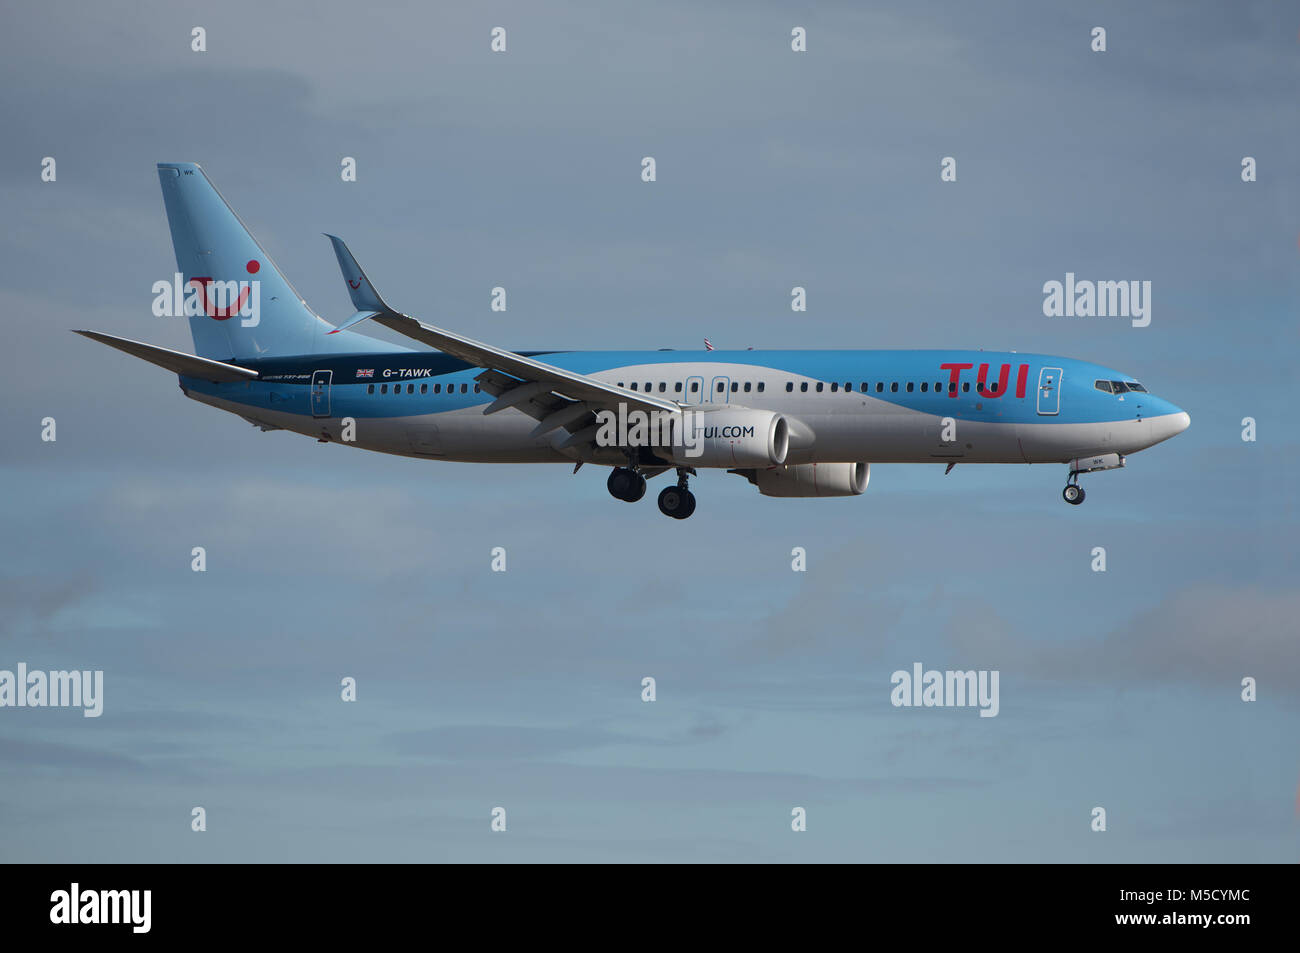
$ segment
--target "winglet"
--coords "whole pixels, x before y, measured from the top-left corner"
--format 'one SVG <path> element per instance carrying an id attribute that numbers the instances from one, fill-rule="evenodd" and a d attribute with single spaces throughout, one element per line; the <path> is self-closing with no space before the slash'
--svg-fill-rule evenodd
<path id="1" fill-rule="evenodd" d="M 358 316 L 365 311 L 367 318 L 375 313 L 392 311 L 379 295 L 371 282 L 344 242 L 338 237 L 326 234 L 332 245 L 345 280 L 351 300 L 358 313 L 348 322 L 336 330 L 340 330 L 365 319 Z"/>

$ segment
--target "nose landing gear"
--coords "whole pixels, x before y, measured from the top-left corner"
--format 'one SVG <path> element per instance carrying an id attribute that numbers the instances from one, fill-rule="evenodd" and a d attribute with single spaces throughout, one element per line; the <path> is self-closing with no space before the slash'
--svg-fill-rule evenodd
<path id="1" fill-rule="evenodd" d="M 1065 502 L 1074 505 L 1082 504 L 1086 498 L 1086 493 L 1083 488 L 1078 484 L 1078 472 L 1071 472 L 1067 484 L 1062 492 L 1062 496 Z"/>

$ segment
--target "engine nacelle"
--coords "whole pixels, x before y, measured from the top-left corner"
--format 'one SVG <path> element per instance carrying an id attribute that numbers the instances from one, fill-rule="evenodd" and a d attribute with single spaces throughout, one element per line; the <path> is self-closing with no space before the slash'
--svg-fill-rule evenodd
<path id="1" fill-rule="evenodd" d="M 864 492 L 869 483 L 870 467 L 869 463 L 809 463 L 758 469 L 743 474 L 759 489 L 761 494 L 774 497 L 836 497 L 857 496 Z"/>
<path id="2" fill-rule="evenodd" d="M 738 408 L 709 412 L 687 410 L 683 415 L 679 432 L 674 433 L 672 445 L 656 450 L 671 462 L 682 466 L 743 468 L 776 466 L 784 463 L 789 447 L 789 428 L 784 416 L 769 411 Z"/>

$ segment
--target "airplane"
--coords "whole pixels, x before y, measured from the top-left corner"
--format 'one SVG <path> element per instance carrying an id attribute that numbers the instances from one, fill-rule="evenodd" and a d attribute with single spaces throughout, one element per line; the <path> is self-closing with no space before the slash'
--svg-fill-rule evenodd
<path id="1" fill-rule="evenodd" d="M 419 321 L 388 306 L 342 240 L 328 234 L 356 313 L 337 328 L 316 314 L 299 295 L 196 163 L 159 163 L 158 171 L 184 298 L 195 355 L 94 331 L 75 332 L 177 373 L 184 396 L 241 416 L 264 431 L 285 430 L 368 450 L 424 459 L 492 463 L 564 463 L 610 467 L 606 488 L 615 499 L 633 503 L 645 496 L 648 480 L 674 470 L 678 480 L 660 491 L 657 507 L 667 516 L 685 520 L 696 510 L 688 479 L 704 469 L 737 474 L 770 497 L 850 497 L 866 491 L 872 463 L 991 464 L 1067 464 L 1063 500 L 1076 506 L 1086 499 L 1079 475 L 1126 466 L 1127 457 L 1187 430 L 1190 415 L 1126 374 L 1084 361 L 1041 354 L 978 350 L 510 351 Z M 418 341 L 420 348 L 397 347 L 352 330 L 367 320 Z M 154 288 L 167 304 L 166 282 Z"/>

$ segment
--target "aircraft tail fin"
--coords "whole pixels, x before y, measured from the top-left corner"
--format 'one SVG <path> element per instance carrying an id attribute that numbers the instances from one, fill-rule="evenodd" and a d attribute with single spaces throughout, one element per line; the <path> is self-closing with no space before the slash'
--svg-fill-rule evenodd
<path id="1" fill-rule="evenodd" d="M 221 360 L 322 353 L 394 351 L 393 346 L 356 333 L 328 337 L 333 327 L 313 312 L 196 163 L 158 163 L 158 171 L 196 353 L 202 357 Z"/>

